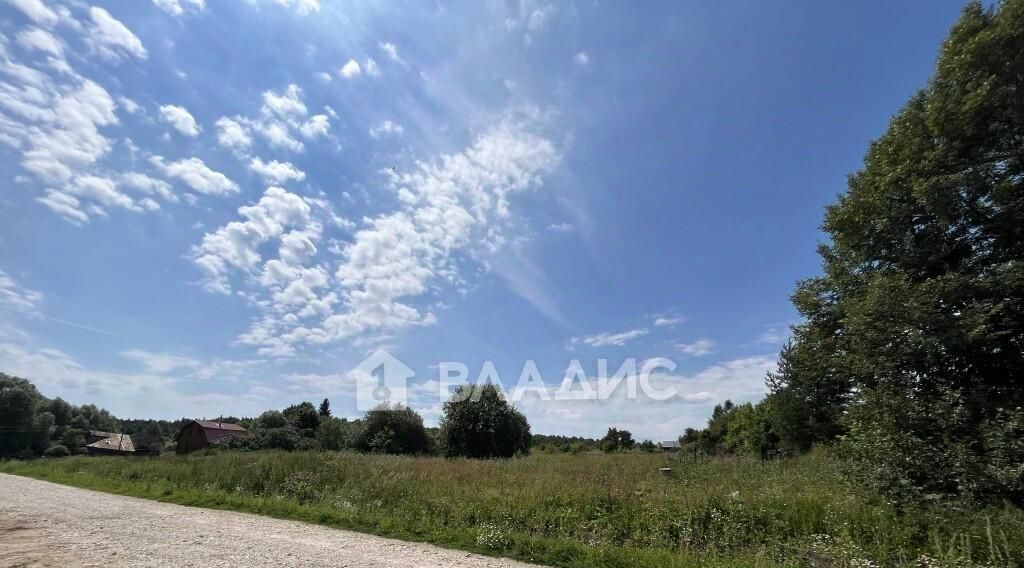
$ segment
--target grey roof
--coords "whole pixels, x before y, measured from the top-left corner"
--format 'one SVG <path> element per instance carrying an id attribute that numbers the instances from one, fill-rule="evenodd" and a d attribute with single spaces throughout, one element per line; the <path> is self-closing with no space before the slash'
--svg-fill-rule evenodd
<path id="1" fill-rule="evenodd" d="M 85 447 L 105 450 L 131 452 L 135 451 L 134 445 L 130 435 L 114 433 L 92 432 L 90 433 L 97 436 L 105 433 L 108 436 L 89 444 Z"/>
<path id="2" fill-rule="evenodd" d="M 680 443 L 676 440 L 669 441 L 663 441 L 658 445 L 662 448 L 680 448 Z"/>

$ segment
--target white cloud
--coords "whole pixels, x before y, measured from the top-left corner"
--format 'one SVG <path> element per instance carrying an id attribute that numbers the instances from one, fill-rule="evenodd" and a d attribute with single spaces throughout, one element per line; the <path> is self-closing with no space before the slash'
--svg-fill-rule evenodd
<path id="1" fill-rule="evenodd" d="M 79 200 L 72 196 L 62 192 L 50 189 L 45 196 L 36 198 L 37 201 L 45 205 L 56 213 L 72 223 L 80 225 L 89 221 L 89 216 L 81 210 L 81 204 Z"/>
<path id="2" fill-rule="evenodd" d="M 368 132 L 371 137 L 378 140 L 389 135 L 401 136 L 404 132 L 404 130 L 402 126 L 389 120 L 385 120 L 379 124 L 370 128 Z"/>
<path id="3" fill-rule="evenodd" d="M 305 173 L 299 170 L 289 162 L 281 162 L 274 160 L 268 162 L 264 162 L 258 158 L 253 158 L 249 165 L 250 169 L 263 177 L 268 181 L 278 184 L 282 184 L 288 181 L 301 181 L 305 179 Z"/>
<path id="4" fill-rule="evenodd" d="M 658 315 L 653 321 L 653 325 L 660 327 L 671 327 L 685 322 L 686 318 L 681 316 L 667 315 Z"/>
<path id="5" fill-rule="evenodd" d="M 166 373 L 178 369 L 190 369 L 199 367 L 201 365 L 200 361 L 191 358 L 160 353 L 154 353 L 138 349 L 121 351 L 121 356 L 127 359 L 141 363 L 147 372 L 160 373 Z"/>
<path id="6" fill-rule="evenodd" d="M 417 299 L 444 282 L 459 284 L 458 260 L 475 255 L 482 242 L 503 242 L 502 230 L 510 221 L 509 198 L 540 184 L 542 177 L 558 164 L 559 155 L 548 140 L 532 132 L 530 121 L 507 119 L 483 134 L 467 150 L 427 163 L 419 163 L 414 171 L 400 174 L 388 171 L 402 206 L 396 211 L 364 220 L 365 228 L 355 233 L 350 244 L 334 252 L 342 257 L 335 269 L 316 262 L 324 217 L 341 228 L 351 224 L 334 214 L 326 200 L 305 199 L 278 188 L 270 188 L 257 205 L 239 210 L 243 218 L 206 235 L 192 257 L 205 274 L 204 285 L 211 291 L 229 293 L 234 289 L 230 277 L 235 271 L 246 276 L 240 294 L 264 312 L 238 340 L 242 343 L 257 346 L 262 355 L 287 358 L 303 345 L 328 343 L 355 336 L 388 333 L 408 327 L 435 323 L 434 307 L 421 308 Z M 265 258 L 268 241 L 278 240 L 277 258 Z M 286 223 L 270 211 L 293 211 Z"/>
<path id="7" fill-rule="evenodd" d="M 574 227 L 571 223 L 562 223 L 552 224 L 548 225 L 547 230 L 555 232 L 568 233 L 573 231 Z"/>
<path id="8" fill-rule="evenodd" d="M 142 107 L 137 103 L 133 100 L 127 97 L 122 96 L 117 99 L 118 103 L 124 110 L 130 114 L 137 114 L 143 111 Z"/>
<path id="9" fill-rule="evenodd" d="M 277 5 L 288 8 L 294 9 L 297 14 L 303 16 L 315 12 L 319 12 L 320 8 L 320 0 L 273 0 Z"/>
<path id="10" fill-rule="evenodd" d="M 205 274 L 204 285 L 208 290 L 221 293 L 229 293 L 231 289 L 229 277 L 231 269 L 238 269 L 248 273 L 256 271 L 261 265 L 263 259 L 259 247 L 271 239 L 281 239 L 279 250 L 280 257 L 290 261 L 302 256 L 302 250 L 320 235 L 321 227 L 313 218 L 311 206 L 302 198 L 279 187 L 270 187 L 256 204 L 239 208 L 238 213 L 246 220 L 231 222 L 213 232 L 205 234 L 201 244 L 193 250 L 193 260 Z M 268 284 L 280 283 L 288 279 L 284 276 L 290 268 L 287 262 L 279 261 L 272 265 L 268 263 L 263 281 Z"/>
<path id="11" fill-rule="evenodd" d="M 116 63 L 130 56 L 146 60 L 148 54 L 140 39 L 123 24 L 104 9 L 94 6 L 89 8 L 92 24 L 88 27 L 86 41 L 93 51 L 109 61 Z"/>
<path id="12" fill-rule="evenodd" d="M 291 119 L 304 117 L 307 113 L 307 109 L 302 99 L 302 90 L 296 84 L 290 84 L 283 92 L 277 93 L 271 90 L 265 91 L 263 94 L 264 105 L 263 110 L 264 115 L 271 116 L 275 116 L 282 119 Z"/>
<path id="13" fill-rule="evenodd" d="M 771 325 L 756 339 L 758 343 L 773 345 L 780 345 L 786 342 L 792 333 L 788 326 L 778 325 Z"/>
<path id="14" fill-rule="evenodd" d="M 584 344 L 594 348 L 613 346 L 623 346 L 633 340 L 648 334 L 649 330 L 645 328 L 640 328 L 618 333 L 614 333 L 604 332 L 592 335 L 571 338 L 571 344 Z"/>
<path id="15" fill-rule="evenodd" d="M 400 211 L 367 220 L 369 227 L 357 233 L 335 275 L 344 290 L 344 310 L 327 318 L 323 325 L 329 339 L 339 339 L 371 331 L 394 330 L 410 326 L 434 323 L 435 316 L 412 305 L 408 300 L 424 294 L 434 278 L 457 280 L 453 257 L 459 251 L 471 247 L 480 231 L 492 235 L 491 241 L 497 240 L 501 222 L 509 217 L 509 198 L 514 194 L 538 185 L 544 175 L 557 164 L 559 157 L 553 145 L 546 139 L 531 133 L 525 124 L 507 119 L 477 139 L 473 145 L 462 153 L 444 156 L 435 163 L 421 163 L 416 171 L 395 176 L 394 182 L 404 206 Z"/>
<path id="16" fill-rule="evenodd" d="M 179 179 L 194 190 L 200 193 L 212 195 L 223 195 L 239 192 L 239 186 L 223 174 L 211 169 L 199 158 L 191 158 L 169 163 L 162 157 L 154 156 L 149 160 L 168 177 Z"/>
<path id="17" fill-rule="evenodd" d="M 164 199 L 171 202 L 178 202 L 178 197 L 173 192 L 169 183 L 163 180 L 153 178 L 145 174 L 137 172 L 128 172 L 120 175 L 120 183 L 124 186 L 128 187 L 149 195 L 158 195 Z"/>
<path id="18" fill-rule="evenodd" d="M 96 202 L 107 206 L 116 207 L 139 211 L 139 208 L 130 197 L 118 191 L 116 183 L 112 179 L 91 175 L 86 175 L 75 178 L 68 188 L 69 192 L 80 198 L 87 197 Z"/>
<path id="19" fill-rule="evenodd" d="M 295 138 L 291 132 L 292 127 L 286 123 L 275 121 L 253 123 L 254 127 L 273 148 L 298 152 L 304 151 L 304 144 Z"/>
<path id="20" fill-rule="evenodd" d="M 232 414 L 255 415 L 264 409 L 264 404 L 236 394 L 230 395 L 208 390 L 189 377 L 202 378 L 204 368 L 218 369 L 218 361 L 199 368 L 177 368 L 165 373 L 150 372 L 143 363 L 141 371 L 125 373 L 91 370 L 67 353 L 51 348 L 34 348 L 13 343 L 0 343 L 0 368 L 11 374 L 29 379 L 46 395 L 62 397 L 74 404 L 101 403 L 104 408 L 121 417 L 144 416 L 148 418 L 176 419 L 182 416 L 215 416 Z M 175 375 L 184 372 L 187 376 Z"/>
<path id="21" fill-rule="evenodd" d="M 320 80 L 324 82 L 332 82 L 332 77 L 330 73 L 324 72 L 317 72 L 314 76 Z"/>
<path id="22" fill-rule="evenodd" d="M 364 64 L 364 70 L 367 76 L 372 77 L 379 77 L 381 73 L 377 64 L 373 58 L 367 58 Z"/>
<path id="23" fill-rule="evenodd" d="M 201 130 L 196 121 L 189 111 L 183 107 L 175 105 L 162 105 L 159 108 L 163 121 L 169 124 L 182 134 L 189 137 L 196 137 Z"/>
<path id="24" fill-rule="evenodd" d="M 590 58 L 586 52 L 581 51 L 576 54 L 573 59 L 575 63 L 581 66 L 586 66 L 590 63 Z"/>
<path id="25" fill-rule="evenodd" d="M 7 0 L 7 3 L 20 10 L 23 14 L 36 23 L 48 26 L 54 26 L 58 21 L 58 15 L 54 11 L 47 7 L 43 0 Z"/>
<path id="26" fill-rule="evenodd" d="M 233 151 L 244 154 L 252 146 L 252 138 L 249 133 L 248 127 L 241 121 L 227 117 L 221 117 L 216 122 L 218 142 L 222 146 Z"/>
<path id="27" fill-rule="evenodd" d="M 311 117 L 304 123 L 299 128 L 303 136 L 307 139 L 315 139 L 322 136 L 326 137 L 329 134 L 330 124 L 328 116 L 324 114 L 319 114 Z"/>
<path id="28" fill-rule="evenodd" d="M 205 0 L 152 0 L 156 6 L 173 16 L 182 16 L 186 11 L 193 12 L 191 11 L 200 12 L 206 8 Z"/>
<path id="29" fill-rule="evenodd" d="M 25 49 L 29 50 L 33 50 L 49 54 L 63 59 L 64 47 L 63 42 L 52 34 L 39 28 L 29 28 L 18 33 L 16 40 L 19 45 Z"/>
<path id="30" fill-rule="evenodd" d="M 12 278 L 0 268 L 0 307 L 11 309 L 23 312 L 33 312 L 42 300 L 43 296 L 40 292 L 22 287 Z"/>
<path id="31" fill-rule="evenodd" d="M 361 74 L 362 70 L 358 62 L 351 58 L 340 70 L 339 73 L 344 79 L 351 79 Z"/>
<path id="32" fill-rule="evenodd" d="M 389 42 L 380 42 L 379 45 L 380 49 L 386 54 L 388 58 L 405 66 L 405 62 L 399 55 L 397 46 L 393 43 Z"/>
<path id="33" fill-rule="evenodd" d="M 715 344 L 711 339 L 702 338 L 690 343 L 680 343 L 675 346 L 680 352 L 687 356 L 696 357 L 704 356 L 712 353 L 715 346 Z"/>
<path id="34" fill-rule="evenodd" d="M 625 385 L 619 386 L 608 400 L 540 400 L 535 396 L 527 395 L 516 405 L 529 419 L 533 432 L 565 432 L 565 424 L 572 423 L 574 432 L 595 437 L 601 436 L 610 425 L 632 431 L 636 439 L 672 440 L 681 435 L 687 427 L 703 427 L 714 405 L 728 399 L 738 403 L 760 400 L 766 393 L 765 374 L 777 367 L 773 356 L 754 356 L 719 362 L 692 374 L 654 372 L 649 381 L 654 389 L 674 389 L 680 394 L 667 400 L 660 401 L 644 396 L 641 389 L 638 397 L 630 397 Z M 544 376 L 548 389 L 557 389 L 562 379 L 561 375 L 550 379 Z M 596 378 L 588 377 L 592 389 L 597 390 Z M 517 368 L 516 374 L 509 379 L 502 375 L 502 379 L 515 381 L 519 372 Z M 609 375 L 616 370 L 610 367 Z"/>

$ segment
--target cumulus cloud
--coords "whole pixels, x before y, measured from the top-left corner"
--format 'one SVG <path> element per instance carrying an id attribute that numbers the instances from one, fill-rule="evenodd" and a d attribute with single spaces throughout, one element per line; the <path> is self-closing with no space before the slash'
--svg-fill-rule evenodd
<path id="1" fill-rule="evenodd" d="M 358 76 L 363 72 L 358 62 L 351 58 L 339 71 L 339 74 L 346 79 L 351 79 Z"/>
<path id="2" fill-rule="evenodd" d="M 172 16 L 181 16 L 187 12 L 200 12 L 206 9 L 206 5 L 205 0 L 152 0 L 155 5 Z"/>
<path id="3" fill-rule="evenodd" d="M 18 33 L 16 40 L 21 47 L 27 50 L 33 50 L 48 54 L 59 58 L 63 61 L 64 55 L 64 45 L 62 41 L 49 32 L 39 28 L 29 28 Z"/>
<path id="4" fill-rule="evenodd" d="M 402 126 L 389 120 L 385 120 L 379 124 L 370 128 L 369 131 L 369 135 L 373 138 L 378 140 L 387 136 L 392 135 L 399 136 L 403 134 L 404 130 Z"/>
<path id="5" fill-rule="evenodd" d="M 270 187 L 256 204 L 239 208 L 238 213 L 244 220 L 231 222 L 215 231 L 204 235 L 202 242 L 193 252 L 193 259 L 205 275 L 204 285 L 208 290 L 221 293 L 229 293 L 231 289 L 229 279 L 231 269 L 237 269 L 251 273 L 261 266 L 263 258 L 259 247 L 271 239 L 282 239 L 278 255 L 293 260 L 305 256 L 301 250 L 318 238 L 322 227 L 313 217 L 311 206 L 301 197 L 278 187 Z"/>
<path id="6" fill-rule="evenodd" d="M 175 105 L 161 105 L 159 109 L 163 121 L 174 127 L 177 131 L 186 136 L 191 137 L 197 137 L 201 129 L 194 118 L 188 110 L 183 107 Z"/>
<path id="7" fill-rule="evenodd" d="M 380 42 L 379 45 L 380 49 L 386 54 L 389 59 L 405 66 L 405 62 L 399 55 L 397 46 L 393 43 L 389 42 Z"/>
<path id="8" fill-rule="evenodd" d="M 94 6 L 89 11 L 92 22 L 87 29 L 86 41 L 93 51 L 105 59 L 115 63 L 119 62 L 129 57 L 135 57 L 141 59 L 146 59 L 148 54 L 139 38 L 121 22 L 104 9 Z"/>
<path id="9" fill-rule="evenodd" d="M 263 99 L 264 103 L 263 112 L 265 115 L 272 116 L 283 119 L 291 119 L 299 117 L 304 117 L 308 111 L 302 99 L 302 90 L 296 84 L 290 84 L 283 92 L 279 93 L 270 90 L 263 92 Z"/>
<path id="10" fill-rule="evenodd" d="M 237 153 L 246 153 L 252 144 L 252 138 L 246 125 L 240 120 L 234 119 L 227 117 L 221 117 L 216 122 L 218 142 L 222 146 Z"/>
<path id="11" fill-rule="evenodd" d="M 27 17 L 38 24 L 49 26 L 55 25 L 59 19 L 58 14 L 51 9 L 41 0 L 7 0 L 7 3 L 18 9 Z"/>
<path id="12" fill-rule="evenodd" d="M 165 176 L 177 179 L 181 181 L 197 192 L 210 195 L 224 195 L 239 192 L 239 186 L 223 174 L 211 169 L 200 159 L 195 157 L 173 162 L 168 162 L 162 156 L 154 156 L 149 159 L 155 167 L 162 171 Z"/>
<path id="13" fill-rule="evenodd" d="M 617 333 L 604 332 L 585 336 L 575 337 L 570 340 L 570 344 L 583 344 L 595 348 L 613 346 L 617 347 L 626 345 L 633 340 L 648 334 L 649 330 L 645 328 L 640 328 Z"/>
<path id="14" fill-rule="evenodd" d="M 305 179 L 305 173 L 299 170 L 289 162 L 281 162 L 274 160 L 267 162 L 263 162 L 260 158 L 255 158 L 249 163 L 249 168 L 254 172 L 258 174 L 268 181 L 277 184 L 282 184 L 288 181 L 301 181 Z"/>
<path id="15" fill-rule="evenodd" d="M 379 77 L 381 73 L 377 64 L 373 58 L 367 58 L 364 63 L 364 67 L 363 68 L 366 75 L 370 77 Z"/>
<path id="16" fill-rule="evenodd" d="M 307 139 L 315 139 L 321 137 L 325 137 L 329 135 L 330 124 L 328 116 L 324 114 L 319 114 L 311 117 L 299 127 L 301 134 Z"/>
<path id="17" fill-rule="evenodd" d="M 589 55 L 586 52 L 582 51 L 576 54 L 573 59 L 575 63 L 581 66 L 587 66 L 590 61 Z"/>
<path id="18" fill-rule="evenodd" d="M 533 131 L 530 121 L 510 118 L 481 134 L 466 150 L 418 164 L 414 170 L 404 173 L 389 172 L 391 185 L 401 204 L 396 211 L 363 220 L 365 227 L 334 253 L 342 257 L 334 267 L 327 266 L 318 255 L 324 221 L 350 229 L 352 224 L 336 215 L 325 200 L 304 198 L 272 186 L 254 206 L 238 209 L 242 218 L 207 234 L 192 256 L 204 275 L 204 285 L 213 292 L 229 293 L 235 290 L 264 312 L 238 340 L 258 347 L 262 355 L 277 357 L 291 356 L 303 345 L 328 343 L 351 337 L 394 332 L 411 326 L 428 325 L 437 320 L 430 307 L 422 307 L 419 299 L 439 284 L 460 282 L 458 260 L 471 257 L 482 242 L 503 242 L 502 229 L 510 222 L 509 199 L 538 185 L 560 160 L 553 143 Z M 274 248 L 267 243 L 277 242 L 277 255 L 267 255 Z M 246 276 L 234 282 L 234 274 Z"/>

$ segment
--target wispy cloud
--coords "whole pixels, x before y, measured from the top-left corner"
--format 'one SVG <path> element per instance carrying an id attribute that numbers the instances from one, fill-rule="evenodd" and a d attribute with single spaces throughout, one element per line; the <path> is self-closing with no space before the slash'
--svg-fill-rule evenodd
<path id="1" fill-rule="evenodd" d="M 647 335 L 650 331 L 646 328 L 635 329 L 616 333 L 604 332 L 587 336 L 573 337 L 569 342 L 574 345 L 583 344 L 595 348 L 613 346 L 623 346 L 640 337 Z"/>

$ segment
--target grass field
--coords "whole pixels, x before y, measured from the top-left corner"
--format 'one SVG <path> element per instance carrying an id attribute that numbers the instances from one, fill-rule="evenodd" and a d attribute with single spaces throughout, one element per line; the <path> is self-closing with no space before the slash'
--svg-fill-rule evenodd
<path id="1" fill-rule="evenodd" d="M 1008 566 L 1024 565 L 1024 511 L 1009 505 L 984 509 L 944 505 L 901 512 L 878 498 L 860 492 L 840 479 L 841 466 L 825 452 L 769 463 L 736 459 L 699 460 L 671 459 L 672 475 L 657 472 L 669 460 L 658 454 L 535 455 L 522 459 L 495 461 L 452 460 L 338 453 L 304 453 L 254 452 L 153 458 L 78 457 L 1 463 L 0 471 L 84 487 L 190 505 L 247 511 L 560 566 Z"/>

